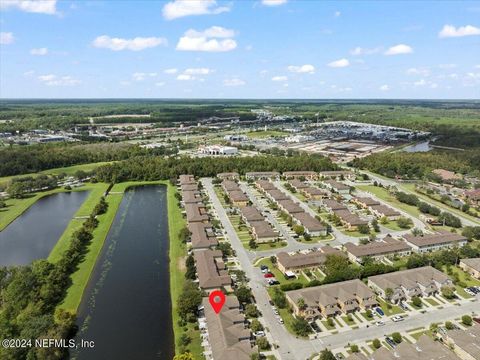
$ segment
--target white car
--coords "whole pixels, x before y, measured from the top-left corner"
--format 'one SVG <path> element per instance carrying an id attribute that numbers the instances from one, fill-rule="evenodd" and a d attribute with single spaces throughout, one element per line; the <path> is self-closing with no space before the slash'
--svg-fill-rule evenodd
<path id="1" fill-rule="evenodd" d="M 393 322 L 397 322 L 402 321 L 405 319 L 401 316 L 394 316 L 392 319 Z"/>
<path id="2" fill-rule="evenodd" d="M 254 336 L 257 337 L 263 337 L 265 336 L 265 332 L 263 331 L 258 331 L 254 333 Z"/>
<path id="3" fill-rule="evenodd" d="M 282 318 L 281 317 L 277 317 L 278 322 L 281 324 L 285 323 L 284 322 Z"/>
<path id="4" fill-rule="evenodd" d="M 378 326 L 383 326 L 386 324 L 382 321 L 377 321 L 375 324 Z"/>

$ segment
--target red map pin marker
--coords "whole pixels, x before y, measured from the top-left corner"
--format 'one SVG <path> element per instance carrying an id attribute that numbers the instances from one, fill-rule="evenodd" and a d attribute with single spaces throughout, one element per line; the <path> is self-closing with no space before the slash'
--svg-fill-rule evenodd
<path id="1" fill-rule="evenodd" d="M 224 294 L 221 290 L 217 290 L 212 292 L 209 296 L 209 301 L 212 307 L 217 314 L 220 312 L 224 304 L 226 299 Z"/>

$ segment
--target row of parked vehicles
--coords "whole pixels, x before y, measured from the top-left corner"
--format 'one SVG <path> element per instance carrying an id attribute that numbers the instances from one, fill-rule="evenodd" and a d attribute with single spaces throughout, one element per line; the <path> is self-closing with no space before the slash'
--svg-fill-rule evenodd
<path id="1" fill-rule="evenodd" d="M 472 286 L 464 289 L 466 293 L 472 296 L 477 296 L 475 295 L 480 294 L 480 286 Z"/>

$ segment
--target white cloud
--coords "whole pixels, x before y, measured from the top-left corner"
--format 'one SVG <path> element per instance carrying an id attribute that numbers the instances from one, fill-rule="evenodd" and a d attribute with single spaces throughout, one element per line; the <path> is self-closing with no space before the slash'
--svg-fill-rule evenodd
<path id="1" fill-rule="evenodd" d="M 155 86 L 160 87 L 164 86 L 165 84 L 165 82 L 157 82 L 156 81 Z"/>
<path id="2" fill-rule="evenodd" d="M 427 68 L 408 68 L 406 72 L 407 75 L 414 75 L 429 76 L 430 74 L 430 70 Z"/>
<path id="3" fill-rule="evenodd" d="M 214 14 L 218 14 L 230 11 L 230 7 L 221 7 L 217 5 L 215 0 L 175 0 L 168 3 L 163 7 L 162 12 L 164 19 L 171 20 L 187 16 L 201 15 Z"/>
<path id="4" fill-rule="evenodd" d="M 413 53 L 413 48 L 408 45 L 404 44 L 399 44 L 389 48 L 384 54 L 387 55 L 393 55 L 406 54 Z"/>
<path id="5" fill-rule="evenodd" d="M 12 44 L 13 43 L 15 39 L 12 32 L 0 32 L 0 43 L 1 45 L 5 45 Z"/>
<path id="6" fill-rule="evenodd" d="M 46 75 L 42 75 L 38 76 L 38 80 L 42 82 L 44 84 L 48 86 L 73 86 L 77 85 L 81 83 L 81 81 L 74 78 L 70 76 L 59 76 L 52 74 L 48 74 Z"/>
<path id="7" fill-rule="evenodd" d="M 48 54 L 48 49 L 46 48 L 33 48 L 35 49 L 31 49 L 30 52 L 31 55 L 43 56 Z"/>
<path id="8" fill-rule="evenodd" d="M 271 78 L 272 81 L 283 82 L 284 82 L 288 80 L 288 77 L 286 76 L 275 76 Z"/>
<path id="9" fill-rule="evenodd" d="M 312 74 L 315 72 L 315 68 L 313 65 L 309 64 L 304 64 L 306 65 L 296 66 L 294 65 L 288 66 L 288 70 L 291 72 L 298 73 L 308 73 Z"/>
<path id="10" fill-rule="evenodd" d="M 380 85 L 379 90 L 384 91 L 389 91 L 390 89 L 389 85 L 385 84 L 381 86 Z"/>
<path id="11" fill-rule="evenodd" d="M 188 68 L 183 71 L 184 74 L 193 75 L 207 75 L 213 72 L 213 70 L 208 68 Z"/>
<path id="12" fill-rule="evenodd" d="M 36 13 L 50 14 L 51 15 L 56 14 L 56 6 L 57 0 L 2 0 L 0 3 L 0 9 L 7 9 L 12 8 L 20 10 L 25 12 Z"/>
<path id="13" fill-rule="evenodd" d="M 223 85 L 226 86 L 233 87 L 238 86 L 242 86 L 246 84 L 247 83 L 243 80 L 238 78 L 233 78 L 229 79 L 225 79 L 223 82 Z"/>
<path id="14" fill-rule="evenodd" d="M 149 77 L 156 77 L 158 74 L 154 72 L 148 73 L 140 72 L 136 72 L 132 74 L 132 76 L 133 80 L 138 81 L 142 81 Z"/>
<path id="15" fill-rule="evenodd" d="M 26 77 L 30 77 L 34 75 L 36 73 L 34 72 L 36 71 L 30 70 L 25 72 L 22 74 Z"/>
<path id="16" fill-rule="evenodd" d="M 262 0 L 261 3 L 266 6 L 276 6 L 283 5 L 283 4 L 287 3 L 287 0 Z"/>
<path id="17" fill-rule="evenodd" d="M 414 86 L 423 86 L 427 85 L 427 83 L 424 79 L 420 79 L 420 80 L 413 83 Z"/>
<path id="18" fill-rule="evenodd" d="M 341 12 L 339 11 L 335 11 L 334 16 L 337 17 L 341 16 Z"/>
<path id="19" fill-rule="evenodd" d="M 350 64 L 349 60 L 345 58 L 340 59 L 335 61 L 333 61 L 327 64 L 330 67 L 339 68 L 348 67 Z"/>
<path id="20" fill-rule="evenodd" d="M 232 39 L 236 33 L 233 30 L 224 28 L 219 26 L 213 26 L 203 31 L 198 31 L 191 29 L 185 32 L 183 36 L 179 40 L 176 49 L 180 51 L 193 51 L 216 52 L 224 52 L 234 50 L 237 46 L 236 41 Z M 219 41 L 217 38 L 224 39 Z"/>
<path id="21" fill-rule="evenodd" d="M 478 68 L 480 69 L 480 64 L 478 64 L 473 67 Z"/>
<path id="22" fill-rule="evenodd" d="M 353 55 L 369 55 L 377 53 L 381 50 L 379 47 L 375 48 L 367 48 L 357 47 L 353 49 L 349 52 Z"/>
<path id="23" fill-rule="evenodd" d="M 140 51 L 145 49 L 167 44 L 167 39 L 160 37 L 136 37 L 132 39 L 114 38 L 107 35 L 103 35 L 98 37 L 93 41 L 92 46 L 99 48 L 104 48 L 116 51 L 128 50 L 135 51 Z"/>
<path id="24" fill-rule="evenodd" d="M 440 38 L 459 37 L 469 36 L 480 35 L 480 28 L 471 25 L 461 26 L 457 28 L 455 26 L 451 25 L 444 25 L 444 26 L 438 35 Z"/>
<path id="25" fill-rule="evenodd" d="M 191 75 L 187 74 L 179 74 L 176 79 L 182 81 L 186 81 L 193 80 L 196 78 Z"/>
<path id="26" fill-rule="evenodd" d="M 442 64 L 438 65 L 438 68 L 443 69 L 450 69 L 455 68 L 458 66 L 455 64 Z"/>
<path id="27" fill-rule="evenodd" d="M 174 68 L 168 68 L 170 69 L 165 69 L 164 72 L 166 74 L 176 74 L 178 71 L 178 69 Z"/>

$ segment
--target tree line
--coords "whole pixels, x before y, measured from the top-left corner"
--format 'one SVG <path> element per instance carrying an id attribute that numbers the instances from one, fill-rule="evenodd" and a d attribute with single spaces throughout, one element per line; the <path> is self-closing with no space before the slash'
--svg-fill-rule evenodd
<path id="1" fill-rule="evenodd" d="M 266 155 L 268 156 L 240 157 L 225 157 L 214 159 L 207 157 L 202 158 L 182 157 L 171 158 L 157 157 L 148 157 L 144 156 L 98 167 L 95 171 L 95 176 L 98 181 L 105 182 L 118 182 L 136 180 L 149 180 L 172 179 L 176 182 L 176 180 L 180 174 L 192 174 L 199 177 L 211 177 L 222 172 L 230 172 L 234 171 L 242 174 L 253 171 L 278 171 L 280 172 L 298 170 L 310 170 L 317 171 L 332 170 L 336 169 L 336 165 L 333 164 L 330 159 L 317 155 L 296 155 L 289 157 L 277 157 Z"/>
<path id="2" fill-rule="evenodd" d="M 99 225 L 96 216 L 106 212 L 108 205 L 103 196 L 88 219 L 83 223 L 82 227 L 73 233 L 69 246 L 58 262 L 54 263 L 44 259 L 35 261 L 30 265 L 6 267 L 0 268 L 0 340 L 17 338 L 30 339 L 46 338 L 51 339 L 71 339 L 76 333 L 75 314 L 56 308 L 61 302 L 65 296 L 68 288 L 71 284 L 70 275 L 75 272 L 85 253 L 89 244 L 93 238 L 93 230 Z M 21 360 L 25 359 L 40 360 L 56 360 L 68 357 L 68 350 L 61 348 L 42 348 L 28 347 L 6 348 L 0 347 L 0 358 L 6 360 Z"/>

